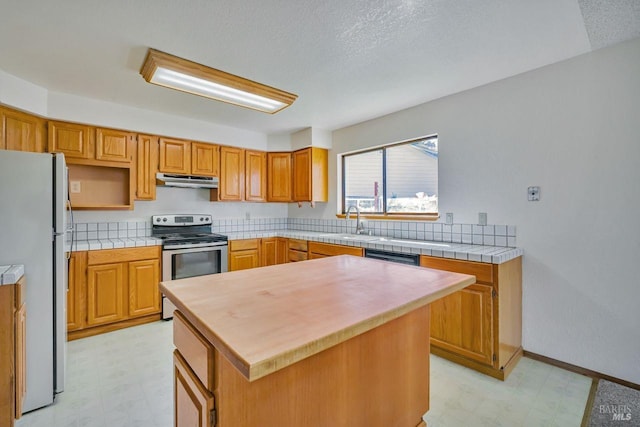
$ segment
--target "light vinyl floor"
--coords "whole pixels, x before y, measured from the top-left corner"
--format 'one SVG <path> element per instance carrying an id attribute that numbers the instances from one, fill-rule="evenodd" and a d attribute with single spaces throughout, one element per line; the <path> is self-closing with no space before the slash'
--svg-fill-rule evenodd
<path id="1" fill-rule="evenodd" d="M 51 406 L 26 414 L 16 423 L 16 427 L 168 427 L 173 426 L 172 339 L 172 322 L 161 321 L 74 341 L 68 343 L 68 365 L 66 389 Z M 430 409 L 425 418 L 429 427 L 502 426 L 549 426 L 576 427 L 580 426 L 591 383 L 590 378 L 560 369 L 531 359 L 523 358 L 505 383 L 431 355 L 431 376 Z"/>

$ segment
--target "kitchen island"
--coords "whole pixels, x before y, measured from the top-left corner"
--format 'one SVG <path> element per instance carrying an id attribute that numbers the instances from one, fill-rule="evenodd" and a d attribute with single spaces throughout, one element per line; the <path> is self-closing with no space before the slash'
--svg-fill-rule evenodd
<path id="1" fill-rule="evenodd" d="M 339 256 L 308 261 L 192 278 L 161 283 L 161 289 L 177 307 L 174 323 L 174 369 L 175 425 L 215 425 L 219 427 L 268 426 L 386 426 L 411 427 L 425 425 L 421 418 L 429 408 L 429 306 L 431 302 L 474 283 L 474 276 L 409 266 L 350 256 Z"/>

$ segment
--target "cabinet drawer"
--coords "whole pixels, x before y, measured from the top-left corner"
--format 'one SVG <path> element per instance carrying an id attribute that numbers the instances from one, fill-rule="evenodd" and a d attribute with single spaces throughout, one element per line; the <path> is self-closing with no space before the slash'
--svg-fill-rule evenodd
<path id="1" fill-rule="evenodd" d="M 469 261 L 454 260 L 425 256 L 420 256 L 420 266 L 431 268 L 476 276 L 477 282 L 481 282 L 489 284 L 493 284 L 493 264 L 489 264 Z"/>
<path id="2" fill-rule="evenodd" d="M 198 378 L 207 389 L 213 390 L 213 381 L 214 373 L 213 369 L 214 351 L 212 346 L 206 340 L 184 317 L 177 309 L 174 313 L 173 328 L 173 336 L 174 344 Z"/>
<path id="3" fill-rule="evenodd" d="M 288 257 L 289 262 L 294 262 L 303 261 L 308 259 L 307 252 L 299 251 L 290 249 L 288 252 L 289 256 Z"/>
<path id="4" fill-rule="evenodd" d="M 229 242 L 229 251 L 237 251 L 254 249 L 258 249 L 259 243 L 259 239 L 246 239 L 242 240 L 233 240 Z"/>
<path id="5" fill-rule="evenodd" d="M 91 265 L 110 263 L 126 262 L 149 259 L 159 259 L 161 254 L 161 246 L 148 246 L 145 247 L 98 250 L 88 251 L 88 264 Z"/>
<path id="6" fill-rule="evenodd" d="M 310 254 L 317 255 L 333 256 L 340 255 L 346 255 L 363 256 L 363 249 L 358 247 L 351 247 L 347 246 L 337 245 L 315 242 L 311 241 L 308 245 Z"/>
<path id="7" fill-rule="evenodd" d="M 306 252 L 308 248 L 307 240 L 289 239 L 288 245 L 289 249 L 297 250 L 298 251 L 302 251 Z"/>

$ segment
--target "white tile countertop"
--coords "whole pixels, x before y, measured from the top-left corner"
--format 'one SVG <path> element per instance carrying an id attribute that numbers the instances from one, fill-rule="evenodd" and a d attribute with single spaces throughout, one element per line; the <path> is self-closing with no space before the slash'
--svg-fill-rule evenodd
<path id="1" fill-rule="evenodd" d="M 425 241 L 376 236 L 291 230 L 280 230 L 232 233 L 226 233 L 229 240 L 235 240 L 255 238 L 278 237 L 290 238 L 382 250 L 393 252 L 425 255 L 446 258 L 500 264 L 523 255 L 523 249 L 515 247 L 477 245 L 437 241 Z M 161 245 L 161 240 L 153 237 L 139 237 L 133 238 L 89 240 L 75 242 L 72 250 L 79 251 Z"/>
<path id="2" fill-rule="evenodd" d="M 0 266 L 0 285 L 8 285 L 17 283 L 24 274 L 24 265 L 13 264 L 13 265 Z"/>
<path id="3" fill-rule="evenodd" d="M 159 239 L 151 237 L 135 237 L 131 238 L 110 238 L 90 240 L 73 241 L 72 251 L 75 252 L 80 251 L 124 248 L 134 247 L 153 246 L 161 245 L 162 241 Z"/>
<path id="4" fill-rule="evenodd" d="M 477 245 L 436 241 L 425 241 L 376 236 L 335 233 L 329 233 L 291 230 L 277 230 L 275 231 L 259 232 L 227 233 L 229 240 L 269 237 L 282 237 L 373 249 L 402 253 L 416 254 L 455 259 L 473 261 L 496 264 L 500 264 L 523 255 L 523 248 L 496 246 Z"/>

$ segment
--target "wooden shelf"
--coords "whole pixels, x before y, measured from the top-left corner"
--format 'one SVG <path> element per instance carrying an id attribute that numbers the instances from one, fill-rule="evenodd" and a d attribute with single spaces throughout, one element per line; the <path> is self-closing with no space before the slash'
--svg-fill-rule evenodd
<path id="1" fill-rule="evenodd" d="M 131 165 L 123 165 L 121 167 L 77 164 L 69 163 L 69 184 L 71 204 L 73 209 L 84 210 L 100 210 L 133 209 L 134 194 L 133 190 Z"/>

